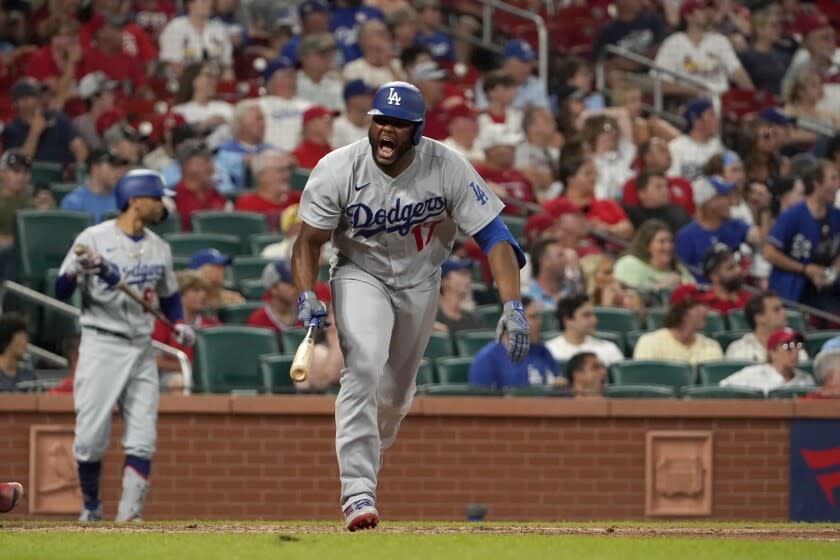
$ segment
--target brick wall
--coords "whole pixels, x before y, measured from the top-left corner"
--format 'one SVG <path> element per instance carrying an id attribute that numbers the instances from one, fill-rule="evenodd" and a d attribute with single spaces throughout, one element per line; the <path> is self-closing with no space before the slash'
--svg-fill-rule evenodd
<path id="1" fill-rule="evenodd" d="M 714 430 L 714 518 L 783 520 L 787 518 L 788 422 L 793 415 L 822 416 L 830 411 L 820 402 L 815 409 L 793 402 L 673 401 L 586 401 L 562 399 L 481 399 L 439 398 L 418 400 L 394 447 L 387 454 L 381 475 L 378 505 L 387 519 L 463 519 L 464 504 L 477 501 L 489 506 L 489 519 L 615 519 L 644 517 L 645 434 L 649 430 Z M 325 397 L 244 397 L 166 397 L 161 404 L 158 452 L 152 465 L 152 485 L 145 514 L 148 519 L 191 518 L 338 519 L 338 473 L 334 454 L 332 401 Z M 28 483 L 29 426 L 35 424 L 73 424 L 72 403 L 67 397 L 0 396 L 0 425 L 5 435 L 0 441 L 3 458 L 2 479 Z M 115 417 L 111 449 L 105 459 L 103 496 L 107 515 L 115 514 L 122 457 L 119 447 L 120 421 Z M 15 514 L 28 516 L 27 502 Z"/>

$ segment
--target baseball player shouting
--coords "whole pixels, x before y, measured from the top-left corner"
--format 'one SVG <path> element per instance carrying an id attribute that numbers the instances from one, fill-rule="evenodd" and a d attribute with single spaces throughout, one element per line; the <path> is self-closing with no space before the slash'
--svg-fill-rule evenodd
<path id="1" fill-rule="evenodd" d="M 103 222 L 81 232 L 61 266 L 55 289 L 59 298 L 67 299 L 78 286 L 82 293 L 81 340 L 73 390 L 76 419 L 74 448 L 84 505 L 79 521 L 100 521 L 103 516 L 99 495 L 101 460 L 108 446 L 113 405 L 118 404 L 124 423 L 122 443 L 125 453 L 121 496 L 116 521 L 133 521 L 141 518 L 156 437 L 156 423 L 159 395 L 158 373 L 151 344 L 153 317 L 116 286 L 122 281 L 153 307 L 158 307 L 173 323 L 184 318 L 169 245 L 146 227 L 163 219 L 166 212 L 162 199 L 166 192 L 160 174 L 149 170 L 134 170 L 121 178 L 115 188 L 115 198 L 121 213 L 116 219 Z M 181 344 L 191 346 L 196 336 L 188 324 L 176 323 L 173 337 Z M 78 255 L 77 248 L 85 248 L 86 252 Z"/>
<path id="2" fill-rule="evenodd" d="M 332 300 L 339 340 L 345 361 L 336 408 L 336 444 L 341 484 L 341 503 L 348 530 L 374 528 L 380 520 L 374 504 L 381 452 L 394 442 L 400 424 L 410 407 L 415 390 L 416 373 L 434 325 L 440 281 L 440 267 L 451 251 L 457 227 L 474 238 L 487 256 L 505 309 L 496 329 L 500 338 L 507 333 L 507 354 L 516 362 L 528 353 L 529 335 L 519 291 L 519 269 L 524 262 L 524 254 L 498 215 L 504 206 L 462 156 L 441 143 L 422 137 L 425 108 L 419 89 L 405 82 L 390 82 L 375 92 L 368 137 L 326 155 L 314 168 L 303 193 L 298 213 L 304 223 L 292 251 L 293 280 L 299 292 L 298 317 L 303 324 L 323 324 L 326 311 L 313 292 L 321 246 L 330 239 L 337 250 L 331 273 Z"/>

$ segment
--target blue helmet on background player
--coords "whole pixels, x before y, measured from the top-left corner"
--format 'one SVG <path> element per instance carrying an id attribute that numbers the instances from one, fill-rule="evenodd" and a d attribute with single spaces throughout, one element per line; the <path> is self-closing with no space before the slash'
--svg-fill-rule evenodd
<path id="1" fill-rule="evenodd" d="M 420 141 L 424 127 L 425 115 L 425 102 L 419 88 L 409 83 L 401 81 L 385 83 L 375 92 L 371 109 L 368 114 L 374 116 L 384 116 L 416 123 L 411 142 L 416 146 Z"/>
<path id="2" fill-rule="evenodd" d="M 130 199 L 134 197 L 146 197 L 160 199 L 173 196 L 173 192 L 167 188 L 160 173 L 146 169 L 138 169 L 127 172 L 117 183 L 114 192 L 117 208 L 120 212 L 124 212 L 127 208 Z M 164 204 L 164 213 L 160 221 L 166 220 L 169 211 Z"/>

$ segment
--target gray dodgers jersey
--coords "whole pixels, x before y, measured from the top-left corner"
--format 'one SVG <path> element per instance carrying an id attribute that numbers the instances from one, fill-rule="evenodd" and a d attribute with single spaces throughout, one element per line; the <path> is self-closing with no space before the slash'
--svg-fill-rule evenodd
<path id="1" fill-rule="evenodd" d="M 389 177 L 374 162 L 369 140 L 366 138 L 332 152 L 320 160 L 313 170 L 304 189 L 298 211 L 300 218 L 311 227 L 333 231 L 332 242 L 338 253 L 338 267 L 347 259 L 394 289 L 410 288 L 439 273 L 441 264 L 450 255 L 457 227 L 471 237 L 488 224 L 500 213 L 504 206 L 463 156 L 439 142 L 424 137 L 416 147 L 414 160 L 407 169 L 396 178 Z"/>
<path id="2" fill-rule="evenodd" d="M 178 289 L 173 269 L 171 250 L 168 244 L 147 228 L 143 240 L 136 242 L 116 226 L 115 220 L 109 220 L 83 230 L 75 240 L 73 246 L 80 243 L 118 266 L 123 280 L 157 309 L 160 298 L 172 296 Z M 150 336 L 153 325 L 153 316 L 145 312 L 142 307 L 118 289 L 110 288 L 97 276 L 86 277 L 80 274 L 78 278 L 78 288 L 81 292 L 82 306 L 81 325 L 120 333 L 130 337 Z M 71 249 L 59 270 L 63 275 L 77 257 Z"/>

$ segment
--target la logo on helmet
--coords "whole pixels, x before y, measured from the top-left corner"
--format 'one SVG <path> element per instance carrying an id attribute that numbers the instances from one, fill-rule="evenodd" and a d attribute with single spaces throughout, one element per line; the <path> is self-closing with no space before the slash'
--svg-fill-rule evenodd
<path id="1" fill-rule="evenodd" d="M 387 99 L 388 104 L 400 106 L 401 99 L 396 90 L 392 87 L 393 88 L 389 88 L 389 95 Z"/>

